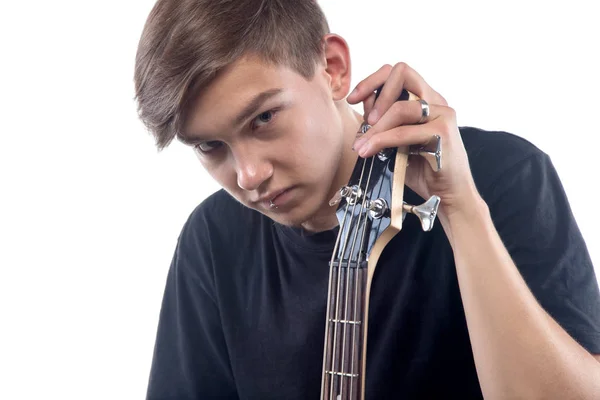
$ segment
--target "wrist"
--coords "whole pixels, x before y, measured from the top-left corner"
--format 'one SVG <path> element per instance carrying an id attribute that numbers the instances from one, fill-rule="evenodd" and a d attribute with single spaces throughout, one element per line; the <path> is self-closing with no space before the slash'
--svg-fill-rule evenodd
<path id="1" fill-rule="evenodd" d="M 475 225 L 492 219 L 491 218 L 488 205 L 479 194 L 476 189 L 467 191 L 461 200 L 454 205 L 448 204 L 444 207 L 440 206 L 440 212 L 438 217 L 452 245 L 454 232 L 469 225 Z M 442 199 L 442 204 L 444 203 L 444 199 Z"/>

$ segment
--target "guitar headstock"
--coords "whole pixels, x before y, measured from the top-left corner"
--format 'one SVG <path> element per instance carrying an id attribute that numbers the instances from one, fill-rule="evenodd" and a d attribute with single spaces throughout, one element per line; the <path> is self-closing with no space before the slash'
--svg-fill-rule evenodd
<path id="1" fill-rule="evenodd" d="M 359 157 L 352 175 L 347 185 L 343 187 L 330 202 L 331 206 L 337 206 L 336 214 L 340 225 L 339 237 L 343 243 L 336 245 L 338 260 L 357 260 L 357 262 L 367 261 L 376 244 L 382 249 L 393 236 L 402 229 L 402 223 L 407 213 L 412 213 L 420 219 L 424 231 L 432 230 L 440 201 L 439 196 L 433 196 L 421 205 L 410 205 L 404 202 L 404 184 L 409 152 L 408 145 L 396 148 L 386 149 L 369 158 Z M 417 99 L 417 97 L 404 89 L 398 101 Z M 363 122 L 361 129 L 363 134 L 371 127 Z M 381 92 L 381 86 L 377 91 L 376 96 Z"/>

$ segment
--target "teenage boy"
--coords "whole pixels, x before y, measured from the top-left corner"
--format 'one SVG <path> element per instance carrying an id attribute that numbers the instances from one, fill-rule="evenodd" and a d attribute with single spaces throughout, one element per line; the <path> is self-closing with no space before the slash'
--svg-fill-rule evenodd
<path id="1" fill-rule="evenodd" d="M 148 399 L 315 399 L 320 395 L 329 263 L 339 225 L 329 201 L 349 179 L 359 157 L 370 157 L 383 148 L 427 143 L 436 135 L 441 138 L 444 165 L 437 173 L 423 157 L 411 156 L 407 170 L 405 200 L 414 204 L 434 194 L 440 196 L 439 222 L 431 232 L 423 233 L 417 220 L 407 218 L 401 232 L 388 244 L 377 266 L 370 297 L 366 390 L 367 398 L 600 399 L 600 298 L 592 264 L 560 182 L 548 156 L 527 141 L 506 133 L 458 127 L 453 109 L 418 73 L 404 63 L 382 67 L 350 92 L 351 64 L 347 42 L 329 31 L 325 17 L 314 0 L 159 0 L 145 25 L 136 60 L 135 83 L 140 116 L 162 149 L 176 137 L 191 147 L 210 175 L 224 187 L 195 208 L 182 230 L 167 279 L 148 391 Z M 395 101 L 404 88 L 423 101 Z M 365 118 L 372 128 L 356 141 L 356 134 Z M 364 118 L 349 106 L 363 102 Z M 383 85 L 377 102 L 373 91 Z"/>

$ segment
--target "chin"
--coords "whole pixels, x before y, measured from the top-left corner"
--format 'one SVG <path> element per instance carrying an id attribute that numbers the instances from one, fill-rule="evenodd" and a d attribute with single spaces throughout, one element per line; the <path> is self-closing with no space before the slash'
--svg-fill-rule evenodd
<path id="1" fill-rule="evenodd" d="M 331 214 L 324 214 L 324 210 L 317 203 L 312 207 L 305 207 L 302 209 L 293 210 L 298 211 L 284 214 L 271 216 L 271 218 L 282 225 L 320 231 L 333 228 L 333 226 L 338 224 L 337 218 L 335 214 L 335 208 L 331 208 Z"/>
<path id="2" fill-rule="evenodd" d="M 300 227 L 308 221 L 314 216 L 317 211 L 319 207 L 317 205 L 309 204 L 304 203 L 293 208 L 288 211 L 283 212 L 276 210 L 272 213 L 265 214 L 270 218 L 279 223 L 283 225 L 294 227 Z"/>
<path id="3" fill-rule="evenodd" d="M 272 215 L 274 214 L 267 214 L 267 216 L 276 222 L 286 226 L 295 227 L 301 227 L 309 218 L 308 216 L 297 213 L 293 213 L 278 214 Z"/>
<path id="4" fill-rule="evenodd" d="M 288 226 L 286 227 L 302 228 L 302 222 L 291 220 L 276 218 L 278 219 L 273 219 L 273 220 L 281 225 Z"/>

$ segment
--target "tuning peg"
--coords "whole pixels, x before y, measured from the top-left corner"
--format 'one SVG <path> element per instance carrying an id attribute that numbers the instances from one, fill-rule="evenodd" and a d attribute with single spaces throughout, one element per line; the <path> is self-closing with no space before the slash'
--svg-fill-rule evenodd
<path id="1" fill-rule="evenodd" d="M 357 136 L 365 134 L 372 126 L 366 122 L 362 122 L 360 127 L 358 133 L 357 131 Z"/>
<path id="2" fill-rule="evenodd" d="M 343 198 L 346 194 L 346 187 L 343 187 L 343 188 L 336 192 L 334 196 L 330 199 L 329 204 L 329 206 L 335 206 L 341 202 Z"/>
<path id="3" fill-rule="evenodd" d="M 363 200 L 363 192 L 361 188 L 357 185 L 351 186 L 345 186 L 340 189 L 329 202 L 329 206 L 334 206 L 340 203 L 342 199 L 345 199 L 349 205 L 353 205 Z"/>
<path id="4" fill-rule="evenodd" d="M 383 217 L 388 212 L 389 208 L 387 201 L 383 198 L 379 198 L 372 201 L 368 201 L 366 207 L 370 214 L 373 219 L 379 219 Z"/>
<path id="5" fill-rule="evenodd" d="M 425 158 L 429 163 L 434 171 L 439 171 L 442 167 L 442 160 L 441 137 L 438 135 L 434 135 L 430 141 L 424 145 L 419 147 L 415 146 L 411 146 L 409 153 L 411 155 L 419 155 Z"/>
<path id="6" fill-rule="evenodd" d="M 410 205 L 404 202 L 403 206 L 403 210 L 410 213 L 414 214 L 420 219 L 423 231 L 430 231 L 432 228 L 437 215 L 438 208 L 441 200 L 439 196 L 433 195 L 425 203 L 416 206 Z"/>

